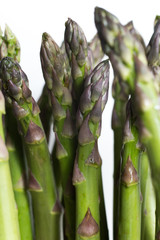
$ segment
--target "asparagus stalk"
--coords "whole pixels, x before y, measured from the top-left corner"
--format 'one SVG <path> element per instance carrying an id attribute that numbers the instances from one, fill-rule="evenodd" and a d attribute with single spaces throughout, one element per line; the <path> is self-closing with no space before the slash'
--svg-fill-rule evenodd
<path id="1" fill-rule="evenodd" d="M 28 240 L 32 240 L 32 234 L 31 221 L 29 204 L 26 186 L 26 175 L 23 151 L 21 139 L 18 133 L 16 120 L 14 118 L 10 107 L 6 104 L 6 111 L 7 113 L 5 118 L 6 128 L 6 136 L 7 134 L 6 143 L 9 155 L 9 162 L 11 174 L 14 193 L 18 211 L 18 216 L 19 224 L 21 239 Z M 2 36 L 2 40 L 4 44 L 3 49 L 1 52 L 1 56 L 2 58 L 8 55 L 15 59 L 20 60 L 20 48 L 18 40 L 12 32 L 7 25 L 6 25 L 4 38 Z"/>
<path id="2" fill-rule="evenodd" d="M 76 103 L 76 109 L 78 106 L 80 97 L 82 93 L 84 85 L 84 78 L 90 73 L 91 69 L 91 65 L 92 59 L 91 61 L 90 51 L 88 51 L 88 44 L 84 34 L 82 30 L 78 24 L 69 18 L 66 23 L 65 36 L 65 45 L 67 54 L 70 62 L 72 78 L 73 80 L 73 97 Z"/>
<path id="3" fill-rule="evenodd" d="M 99 200 L 99 183 L 98 179 L 99 169 L 101 163 L 97 148 L 97 140 L 100 134 L 101 119 L 101 115 L 108 97 L 108 88 L 109 66 L 108 61 L 104 61 L 97 66 L 85 80 L 85 89 L 80 99 L 79 108 L 77 114 L 77 125 L 79 129 L 78 140 L 78 145 L 75 162 L 73 176 L 73 183 L 76 189 L 76 240 L 79 240 L 84 238 L 96 240 L 100 239 L 100 223 Z"/>
<path id="4" fill-rule="evenodd" d="M 123 138 L 122 139 L 125 119 L 125 114 L 126 104 L 128 99 L 128 95 L 125 92 L 125 88 L 121 87 L 119 82 L 123 81 L 117 78 L 119 77 L 115 75 L 112 88 L 112 95 L 115 100 L 113 109 L 112 118 L 112 128 L 114 132 L 114 184 L 114 193 L 113 214 L 113 225 L 114 239 L 117 239 L 118 235 L 118 220 L 119 190 L 120 170 L 121 166 L 120 153 L 121 153 Z M 143 48 L 145 49 L 145 44 L 142 37 L 141 36 L 136 30 L 134 26 L 132 21 L 125 25 L 126 30 L 127 28 L 133 36 L 142 43 Z"/>
<path id="5" fill-rule="evenodd" d="M 77 145 L 75 136 L 76 134 L 75 125 L 73 119 L 75 115 L 73 107 L 71 94 L 70 87 L 70 76 L 66 68 L 66 63 L 64 55 L 61 50 L 51 37 L 45 32 L 42 37 L 41 53 L 40 54 L 43 73 L 46 83 L 50 97 L 52 106 L 54 122 L 54 129 L 56 141 L 56 157 L 59 161 L 61 180 L 63 191 L 65 211 L 65 236 L 69 239 L 74 239 L 75 233 L 75 208 L 74 189 L 71 181 L 72 177 L 73 165 L 75 156 L 76 146 Z"/>
<path id="6" fill-rule="evenodd" d="M 118 239 L 118 216 L 119 188 L 120 164 L 120 154 L 122 146 L 122 134 L 124 125 L 125 113 L 125 108 L 126 104 L 129 94 L 129 88 L 126 81 L 134 81 L 134 63 L 132 55 L 134 54 L 133 44 L 133 40 L 131 39 L 135 37 L 134 30 L 131 37 L 131 32 L 134 27 L 126 26 L 122 26 L 119 22 L 117 18 L 106 11 L 97 7 L 95 10 L 95 21 L 98 32 L 101 42 L 103 50 L 110 58 L 114 71 L 115 77 L 113 85 L 113 96 L 115 100 L 112 117 L 112 127 L 114 131 L 114 192 L 113 215 L 113 225 L 114 239 Z M 109 25 L 106 28 L 106 22 Z M 145 51 L 141 46 L 143 52 Z"/>
<path id="7" fill-rule="evenodd" d="M 146 152 L 145 150 L 141 158 L 141 189 L 143 198 L 142 209 L 142 230 L 141 228 L 142 239 L 155 239 L 155 212 L 156 208 L 155 203 L 155 195 L 152 182 L 150 166 L 148 156 Z M 158 75 L 159 69 L 159 53 L 160 31 L 159 32 L 160 21 L 157 21 L 154 32 L 148 45 L 146 50 L 148 62 L 148 64 L 152 71 L 155 77 L 154 79 L 154 83 L 157 88 L 159 93 L 159 73 Z"/>
<path id="8" fill-rule="evenodd" d="M 3 95 L 1 91 L 0 92 L 0 155 L 1 153 L 0 160 L 1 164 L 0 169 L 0 217 L 1 221 L 0 228 L 0 238 L 4 240 L 20 240 L 20 235 L 18 219 L 18 213 L 16 207 L 13 190 L 9 165 L 9 157 L 7 149 L 4 142 L 4 134 L 2 120 L 2 116 L 5 112 L 5 108 Z"/>
<path id="9" fill-rule="evenodd" d="M 158 94 L 156 90 L 154 85 L 153 76 L 146 65 L 141 62 L 138 58 L 135 59 L 136 73 L 136 80 L 137 80 L 135 89 L 136 99 L 135 105 L 139 116 L 139 129 L 141 140 L 144 144 L 146 146 L 150 162 L 151 171 L 156 194 L 156 236 L 158 240 L 160 233 L 160 207 L 159 209 L 160 201 L 160 196 L 159 192 L 160 192 L 159 186 L 158 175 L 160 174 L 159 155 L 159 151 L 157 147 L 160 141 L 159 130 L 160 125 L 159 124 L 160 121 L 159 116 L 159 110 L 157 110 L 158 102 Z"/>
<path id="10" fill-rule="evenodd" d="M 35 231 L 35 239 L 41 240 L 44 239 L 50 240 L 57 239 L 61 239 L 61 231 L 60 224 L 61 208 L 58 200 L 56 194 L 55 184 L 50 159 L 50 157 L 44 132 L 40 119 L 39 114 L 39 110 L 38 106 L 32 97 L 31 92 L 28 87 L 28 82 L 27 77 L 20 67 L 18 63 L 14 62 L 11 58 L 7 57 L 1 61 L 0 68 L 0 76 L 2 80 L 3 84 L 3 89 L 8 101 L 12 106 L 23 138 L 24 146 L 29 172 L 29 177 L 28 188 L 31 194 L 33 210 Z"/>
<path id="11" fill-rule="evenodd" d="M 130 102 L 128 102 L 127 109 L 127 116 L 124 131 L 123 141 L 122 160 L 120 188 L 120 198 L 119 217 L 118 240 L 141 240 L 141 210 L 140 193 L 139 174 L 139 170 L 140 150 L 138 144 L 138 133 L 137 129 L 135 125 L 135 120 L 131 111 L 131 107 Z"/>
<path id="12" fill-rule="evenodd" d="M 11 110 L 8 106 L 7 110 L 6 123 L 6 133 L 7 131 L 6 143 L 9 154 L 9 162 L 11 174 L 14 193 L 18 211 L 19 226 L 20 228 L 21 240 L 33 240 L 31 221 L 29 202 L 27 191 L 26 167 L 25 165 L 24 158 L 22 142 L 20 136 L 18 135 L 17 128 L 17 124 L 15 119 L 12 114 Z"/>
<path id="13" fill-rule="evenodd" d="M 65 39 L 65 41 L 66 51 L 68 55 L 70 61 L 72 77 L 73 81 L 73 97 L 76 103 L 76 110 L 79 104 L 79 100 L 83 90 L 84 86 L 84 80 L 90 72 L 92 68 L 92 64 L 93 66 L 97 60 L 101 58 L 101 48 L 99 42 L 99 40 L 96 35 L 91 42 L 88 45 L 86 39 L 82 30 L 78 25 L 78 24 L 70 19 L 66 22 Z M 103 205 L 104 200 L 102 182 L 101 170 L 99 170 L 99 179 L 100 189 L 99 189 L 101 197 L 100 208 L 100 213 L 102 217 L 104 220 L 102 223 L 101 233 L 102 237 L 107 238 L 108 234 L 106 217 L 104 203 Z M 95 44 L 100 51 L 95 52 Z"/>
<path id="14" fill-rule="evenodd" d="M 114 239 L 117 239 L 118 235 L 118 207 L 119 197 L 120 177 L 121 159 L 120 155 L 122 147 L 123 141 L 123 131 L 125 119 L 125 110 L 128 97 L 128 96 L 120 86 L 119 81 L 117 76 L 115 75 L 112 87 L 112 96 L 113 96 L 115 100 L 112 115 L 112 128 L 114 132 L 114 172 L 113 176 L 114 180 L 113 187 L 113 225 Z"/>
<path id="15" fill-rule="evenodd" d="M 121 34 L 125 36 L 126 31 L 131 31 L 133 35 L 138 35 L 134 29 L 132 22 L 126 26 L 120 26 L 117 24 L 118 19 L 110 17 L 109 13 L 105 13 L 107 16 L 103 17 L 102 14 L 103 10 L 97 8 L 95 14 L 95 18 L 96 24 L 101 41 L 104 52 L 109 55 L 113 65 L 114 65 L 114 69 L 115 77 L 113 85 L 113 96 L 115 99 L 112 118 L 112 127 L 114 131 L 114 203 L 113 210 L 114 208 L 113 218 L 114 238 L 118 238 L 116 236 L 118 231 L 117 230 L 118 222 L 117 224 L 118 218 L 118 203 L 119 195 L 118 191 L 119 186 L 120 164 L 120 154 L 122 146 L 122 134 L 124 125 L 125 113 L 125 108 L 128 97 L 128 89 L 124 80 L 125 77 L 129 80 L 129 79 L 133 74 L 131 73 L 124 76 L 126 71 L 119 72 L 119 68 L 122 67 L 118 65 L 124 64 L 123 63 L 118 55 L 121 49 L 118 48 L 116 53 L 112 51 L 114 44 L 114 39 L 118 40 L 122 42 L 123 38 L 121 39 L 120 33 L 116 38 L 116 34 L 118 35 L 118 31 L 118 27 L 122 29 Z M 113 30 L 117 31 L 116 33 L 112 34 L 111 30 L 112 25 L 112 21 L 119 26 L 114 29 Z M 110 20 L 109 28 L 106 29 L 105 24 L 105 17 L 106 17 L 109 23 Z M 124 54 L 124 58 L 128 58 L 129 53 Z M 133 61 L 130 58 L 131 62 L 131 65 Z M 127 51 L 127 45 L 125 51 Z M 104 25 L 102 24 L 104 20 Z M 128 59 L 125 60 L 128 62 Z"/>
<path id="16" fill-rule="evenodd" d="M 139 129 L 140 134 L 142 143 L 146 146 L 149 158 L 153 180 L 156 192 L 156 235 L 158 239 L 160 233 L 159 218 L 160 214 L 159 205 L 160 207 L 160 202 L 158 182 L 158 174 L 160 174 L 160 167 L 158 162 L 159 156 L 157 147 L 159 144 L 160 139 L 159 132 L 159 115 L 157 111 L 158 101 L 158 94 L 155 87 L 153 75 L 151 73 L 147 65 L 147 60 L 143 49 L 139 42 L 125 29 L 114 16 L 102 9 L 97 8 L 95 13 L 96 19 L 97 29 L 98 27 L 103 48 L 110 56 L 111 61 L 114 68 L 116 72 L 120 75 L 123 82 L 126 86 L 128 94 L 133 94 L 135 91 L 135 107 L 140 124 Z M 109 27 L 107 29 L 105 28 L 106 22 L 109 23 Z M 114 42 L 119 47 L 114 47 Z M 137 79 L 135 84 L 134 78 Z M 100 30 L 101 27 L 104 30 Z M 134 69 L 136 64 L 136 70 Z M 156 145 L 154 144 L 156 141 Z"/>

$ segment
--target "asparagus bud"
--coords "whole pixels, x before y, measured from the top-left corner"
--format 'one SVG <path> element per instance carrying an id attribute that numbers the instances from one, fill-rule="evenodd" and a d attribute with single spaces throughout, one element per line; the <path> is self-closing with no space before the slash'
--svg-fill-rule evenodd
<path id="1" fill-rule="evenodd" d="M 76 101 L 77 107 L 82 92 L 83 90 L 84 78 L 90 73 L 91 69 L 90 57 L 89 54 L 87 41 L 84 34 L 82 30 L 78 24 L 69 18 L 65 25 L 66 26 L 65 33 L 65 45 L 67 54 L 70 62 L 72 78 L 73 78 L 73 86 L 74 98 Z"/>

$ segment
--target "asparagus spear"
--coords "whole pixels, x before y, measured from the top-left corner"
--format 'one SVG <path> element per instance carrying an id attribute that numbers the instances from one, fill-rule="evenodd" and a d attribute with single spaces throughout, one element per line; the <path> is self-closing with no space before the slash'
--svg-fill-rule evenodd
<path id="1" fill-rule="evenodd" d="M 5 118 L 6 130 L 7 139 L 6 137 L 6 143 L 9 155 L 9 162 L 11 174 L 14 193 L 18 211 L 18 216 L 19 224 L 21 239 L 28 240 L 32 240 L 32 234 L 31 221 L 29 205 L 28 197 L 26 189 L 26 175 L 23 151 L 21 139 L 19 135 L 16 127 L 17 125 L 16 121 L 13 116 L 10 106 L 6 105 L 6 114 Z M 1 58 L 5 57 L 6 55 L 10 55 L 12 58 L 20 60 L 20 47 L 17 39 L 6 24 L 5 34 L 2 38 L 3 43 L 1 54 Z"/>
<path id="2" fill-rule="evenodd" d="M 128 97 L 128 90 L 125 82 L 121 80 L 125 77 L 130 78 L 130 74 L 127 74 L 127 76 L 124 76 L 125 72 L 123 70 L 122 75 L 116 69 L 116 68 L 120 68 L 121 60 L 118 59 L 118 53 L 114 55 L 113 50 L 112 52 L 112 47 L 114 47 L 114 41 L 116 38 L 116 34 L 118 35 L 118 29 L 119 25 L 118 27 L 114 29 L 117 33 L 114 33 L 113 35 L 109 27 L 106 30 L 105 23 L 105 16 L 104 19 L 104 26 L 103 23 L 103 16 L 101 16 L 102 9 L 97 8 L 95 14 L 95 18 L 96 24 L 101 41 L 104 52 L 108 54 L 109 55 L 112 62 L 112 64 L 115 59 L 113 58 L 117 58 L 114 65 L 115 66 L 114 70 L 115 76 L 113 87 L 113 96 L 115 99 L 112 118 L 112 127 L 114 131 L 114 187 L 114 208 L 113 206 L 114 212 L 114 218 L 113 222 L 114 234 L 115 239 L 117 234 L 118 218 L 118 191 L 119 185 L 120 163 L 120 153 L 122 145 L 122 133 L 124 124 L 125 114 L 125 108 Z M 122 29 L 121 34 L 125 35 L 126 31 L 133 30 L 133 24 L 131 29 L 130 23 L 130 25 L 128 26 L 121 26 Z M 113 24 L 111 21 L 115 21 L 116 24 L 117 22 L 116 18 L 109 20 L 110 16 L 106 16 L 109 18 L 107 20 L 111 22 L 111 28 Z M 117 37 L 118 38 L 117 42 L 122 41 L 121 36 Z M 132 31 L 134 35 L 136 31 Z M 129 54 L 126 54 L 126 58 L 127 58 Z M 107 39 L 108 35 L 110 37 Z M 119 49 L 120 48 L 117 49 L 117 53 Z M 125 59 L 125 55 L 124 53 L 124 57 Z"/>
<path id="3" fill-rule="evenodd" d="M 118 236 L 117 237 L 118 231 L 118 216 L 119 188 L 120 172 L 121 164 L 120 155 L 122 147 L 122 143 L 123 139 L 122 138 L 124 125 L 125 117 L 125 112 L 126 104 L 128 99 L 128 95 L 129 94 L 125 93 L 125 90 L 123 86 L 121 87 L 119 83 L 123 81 L 117 78 L 119 77 L 115 75 L 112 88 L 112 95 L 115 100 L 113 109 L 112 118 L 112 128 L 114 132 L 114 193 L 113 214 L 113 224 L 114 238 L 115 240 Z M 125 25 L 126 29 L 130 31 L 131 34 L 142 43 L 143 48 L 145 49 L 145 45 L 143 39 L 134 27 L 133 23 L 132 21 Z"/>
<path id="4" fill-rule="evenodd" d="M 123 141 L 122 160 L 121 175 L 120 194 L 120 200 L 119 217 L 118 240 L 141 240 L 141 210 L 140 193 L 139 174 L 139 170 L 140 150 L 138 146 L 138 134 L 137 129 L 135 125 L 135 121 L 131 108 L 131 104 L 129 100 L 127 107 L 126 120 L 124 131 Z"/>
<path id="5" fill-rule="evenodd" d="M 101 119 L 101 115 L 106 103 L 108 95 L 108 88 L 109 66 L 108 61 L 104 61 L 97 66 L 85 80 L 85 88 L 81 96 L 77 116 L 77 125 L 79 129 L 78 140 L 78 145 L 75 162 L 73 176 L 73 183 L 76 188 L 76 240 L 79 240 L 84 238 L 91 239 L 100 239 L 99 198 L 98 180 L 99 168 L 101 164 L 100 158 L 97 151 L 97 140 L 100 134 Z"/>
<path id="6" fill-rule="evenodd" d="M 24 146 L 29 172 L 29 179 L 28 188 L 30 192 L 32 199 L 33 212 L 34 218 L 35 234 L 35 238 L 39 240 L 45 239 L 50 240 L 57 239 L 61 239 L 60 232 L 61 231 L 60 224 L 61 208 L 58 200 L 56 194 L 55 184 L 50 159 L 50 157 L 44 132 L 40 119 L 39 114 L 39 110 L 38 106 L 32 97 L 31 92 L 28 87 L 28 82 L 27 77 L 20 67 L 15 61 L 8 57 L 6 57 L 1 61 L 0 66 L 0 76 L 2 80 L 3 84 L 3 89 L 8 101 L 12 106 L 23 138 Z"/>
<path id="7" fill-rule="evenodd" d="M 32 240 L 33 238 L 32 233 L 31 220 L 29 203 L 26 182 L 27 184 L 26 173 L 26 166 L 25 166 L 23 150 L 22 143 L 20 136 L 18 135 L 17 128 L 17 124 L 15 119 L 12 115 L 11 109 L 8 106 L 7 110 L 6 125 L 7 138 L 6 136 L 6 143 L 9 155 L 9 162 L 11 174 L 14 193 L 15 198 L 17 206 L 18 212 L 19 227 L 20 227 L 21 240 Z"/>
<path id="8" fill-rule="evenodd" d="M 83 89 L 84 82 L 84 78 L 90 73 L 91 69 L 91 57 L 89 54 L 87 41 L 84 34 L 82 30 L 78 24 L 69 18 L 66 23 L 65 36 L 65 45 L 67 54 L 70 62 L 72 78 L 73 78 L 73 97 L 76 103 L 76 109 L 78 106 L 80 97 L 82 93 Z"/>
<path id="9" fill-rule="evenodd" d="M 155 187 L 156 197 L 156 236 L 158 240 L 160 233 L 160 211 L 159 207 L 160 203 L 160 196 L 159 192 L 160 192 L 159 186 L 158 175 L 160 174 L 159 157 L 159 151 L 157 147 L 160 141 L 159 130 L 159 121 L 160 123 L 159 114 L 159 110 L 157 110 L 158 102 L 158 94 L 156 90 L 154 85 L 153 76 L 146 65 L 141 62 L 138 58 L 135 59 L 136 73 L 136 80 L 137 80 L 135 89 L 136 99 L 135 105 L 139 116 L 139 129 L 141 140 L 144 144 L 146 146 L 150 162 L 151 169 L 154 187 Z M 152 143 L 156 142 L 156 144 Z"/>
<path id="10" fill-rule="evenodd" d="M 149 161 L 146 151 L 142 154 L 141 161 L 141 189 L 143 198 L 142 209 L 142 230 L 141 228 L 142 239 L 155 239 L 155 197 L 152 180 L 151 177 L 151 173 Z M 154 83 L 158 90 L 158 95 L 159 93 L 159 75 L 158 73 L 160 68 L 159 63 L 159 54 L 160 30 L 160 21 L 157 21 L 156 25 L 155 26 L 154 32 L 148 45 L 146 50 L 148 62 L 148 64 L 152 71 L 154 75 Z"/>
<path id="11" fill-rule="evenodd" d="M 117 239 L 118 227 L 118 213 L 119 185 L 120 163 L 120 153 L 122 145 L 122 134 L 124 125 L 125 113 L 125 108 L 126 104 L 129 94 L 129 86 L 125 83 L 134 79 L 134 64 L 132 56 L 135 50 L 130 42 L 131 40 L 133 42 L 132 38 L 130 31 L 130 26 L 122 26 L 119 22 L 117 18 L 106 11 L 97 7 L 95 10 L 95 21 L 98 32 L 101 42 L 103 50 L 110 58 L 114 71 L 115 77 L 113 85 L 113 96 L 115 100 L 112 117 L 112 127 L 114 131 L 114 188 L 113 225 L 114 239 Z M 106 23 L 109 25 L 106 28 Z M 143 53 L 144 51 L 143 47 L 142 49 Z"/>
<path id="12" fill-rule="evenodd" d="M 114 197 L 113 204 L 113 225 L 114 238 L 115 240 L 118 236 L 118 206 L 119 198 L 120 176 L 121 158 L 120 154 L 121 152 L 123 141 L 123 131 L 125 119 L 125 110 L 128 97 L 128 96 L 125 92 L 121 87 L 119 83 L 118 77 L 115 75 L 112 87 L 112 96 L 113 96 L 115 100 L 112 115 L 112 128 L 114 132 L 114 172 L 113 176 L 114 180 L 113 187 L 113 199 Z"/>
<path id="13" fill-rule="evenodd" d="M 137 110 L 137 115 L 141 124 L 139 126 L 139 130 L 141 138 L 142 143 L 146 146 L 149 157 L 153 179 L 154 184 L 156 192 L 156 235 L 158 239 L 160 233 L 159 218 L 160 214 L 159 205 L 160 207 L 160 202 L 158 182 L 158 174 L 160 174 L 160 169 L 158 161 L 159 155 L 157 147 L 159 144 L 160 139 L 159 132 L 159 115 L 157 111 L 158 101 L 158 94 L 155 87 L 153 75 L 151 73 L 147 65 L 147 60 L 143 49 L 139 42 L 132 36 L 130 34 L 119 22 L 117 18 L 116 18 L 111 14 L 102 9 L 97 8 L 95 14 L 96 18 L 96 22 L 102 42 L 103 49 L 109 54 L 114 68 L 116 72 L 120 75 L 123 82 L 126 86 L 128 94 L 135 94 L 135 107 Z M 109 27 L 106 29 L 105 27 L 106 23 L 109 23 Z M 137 80 L 135 85 L 135 76 Z M 116 42 L 116 45 L 113 44 Z M 135 64 L 136 66 L 136 71 L 135 68 Z M 156 145 L 154 144 L 156 141 Z"/>
<path id="14" fill-rule="evenodd" d="M 45 32 L 42 37 L 41 53 L 40 54 L 43 73 L 46 83 L 50 97 L 52 106 L 54 122 L 54 129 L 56 141 L 56 157 L 59 161 L 61 180 L 63 191 L 65 211 L 65 236 L 69 239 L 74 239 L 75 233 L 75 208 L 74 189 L 71 182 L 73 167 L 74 160 L 75 156 L 76 146 L 77 145 L 75 136 L 76 134 L 75 126 L 73 118 L 75 114 L 73 108 L 71 93 L 70 88 L 70 76 L 66 68 L 66 63 L 64 55 L 61 50 L 51 37 Z"/>
<path id="15" fill-rule="evenodd" d="M 1 164 L 0 169 L 0 217 L 1 221 L 0 228 L 0 238 L 4 240 L 20 240 L 20 235 L 18 219 L 18 213 L 16 207 L 13 190 L 10 171 L 9 164 L 9 158 L 7 149 L 4 142 L 4 133 L 3 129 L 2 116 L 5 112 L 5 108 L 3 95 L 1 91 L 0 92 L 0 155 L 1 153 L 0 160 Z"/>
<path id="16" fill-rule="evenodd" d="M 90 44 L 87 44 L 87 43 L 86 39 L 82 30 L 78 25 L 77 23 L 70 19 L 66 22 L 65 39 L 65 41 L 66 51 L 68 55 L 70 61 L 72 77 L 73 81 L 73 97 L 76 103 L 76 110 L 79 104 L 79 100 L 83 90 L 84 84 L 84 80 L 88 75 L 92 69 L 92 65 L 95 64 L 96 59 L 100 58 L 101 56 L 101 48 L 99 44 L 97 36 L 92 40 Z M 99 181 L 100 189 L 99 189 L 101 197 L 100 208 L 100 214 L 104 221 L 102 223 L 102 228 L 100 229 L 102 237 L 107 238 L 108 234 L 107 227 L 106 215 L 105 212 L 103 191 L 102 182 L 101 170 L 99 170 Z M 98 49 L 100 49 L 99 53 L 99 57 L 96 52 L 94 47 L 96 43 Z"/>

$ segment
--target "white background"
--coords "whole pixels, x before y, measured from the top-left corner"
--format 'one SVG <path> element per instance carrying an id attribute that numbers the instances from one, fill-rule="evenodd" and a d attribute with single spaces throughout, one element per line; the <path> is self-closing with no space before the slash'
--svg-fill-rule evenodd
<path id="1" fill-rule="evenodd" d="M 160 1 L 156 0 L 149 1 L 137 0 L 132 1 L 130 0 L 101 0 L 97 1 L 93 0 L 83 0 L 79 1 L 73 0 L 43 0 L 45 1 L 31 0 L 26 1 L 20 0 L 0 0 L 0 24 L 3 30 L 6 22 L 19 39 L 21 47 L 21 64 L 22 68 L 26 73 L 30 81 L 30 85 L 34 98 L 37 100 L 44 83 L 41 70 L 39 55 L 41 40 L 41 36 L 43 32 L 48 32 L 58 44 L 61 44 L 64 36 L 64 24 L 68 17 L 73 19 L 81 26 L 84 31 L 88 41 L 92 39 L 96 31 L 94 23 L 94 7 L 97 6 L 102 7 L 109 11 L 118 17 L 122 24 L 125 24 L 132 19 L 136 28 L 142 35 L 146 43 L 147 44 L 153 31 L 153 22 L 156 15 L 160 14 Z M 113 103 L 111 92 L 112 75 L 111 73 L 109 100 L 104 112 L 103 116 L 102 135 L 99 140 L 99 145 L 100 151 L 103 161 L 103 169 L 104 187 L 108 221 L 110 236 L 112 240 L 112 185 L 113 163 L 113 134 L 111 128 L 111 115 Z"/>

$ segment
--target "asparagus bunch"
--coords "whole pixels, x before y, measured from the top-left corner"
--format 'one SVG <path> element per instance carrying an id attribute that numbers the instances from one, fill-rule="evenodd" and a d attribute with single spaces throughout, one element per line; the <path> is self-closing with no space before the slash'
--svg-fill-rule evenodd
<path id="1" fill-rule="evenodd" d="M 7 26 L 4 35 L 0 31 L 0 85 L 6 100 L 7 116 L 4 123 L 2 116 L 5 111 L 3 95 L 0 90 L 0 135 L 1 163 L 0 216 L 2 224 L 0 226 L 0 237 L 4 240 L 32 239 L 41 240 L 59 240 L 63 239 L 74 240 L 90 239 L 97 240 L 108 239 L 108 232 L 103 191 L 101 164 L 101 159 L 98 149 L 98 140 L 101 130 L 102 113 L 108 98 L 109 60 L 97 64 L 103 56 L 103 52 L 108 55 L 114 69 L 114 79 L 112 89 L 112 93 L 115 100 L 112 117 L 112 126 L 114 134 L 114 240 L 149 240 L 160 239 L 160 189 L 159 185 L 160 165 L 159 159 L 160 129 L 159 101 L 160 93 L 160 63 L 159 57 L 160 35 L 160 19 L 156 17 L 153 34 L 147 48 L 142 38 L 131 22 L 123 26 L 116 17 L 103 9 L 95 8 L 95 20 L 98 34 L 88 43 L 82 30 L 77 23 L 70 19 L 66 22 L 64 40 L 60 48 L 47 32 L 43 34 L 40 56 L 45 85 L 38 103 L 42 110 L 41 114 L 29 88 L 27 76 L 15 60 L 19 61 L 20 48 L 17 39 Z M 52 164 L 48 148 L 50 129 L 53 120 L 55 139 L 52 152 Z M 26 190 L 28 189 L 30 194 L 33 216 L 30 212 Z M 8 162 L 8 153 L 5 146 L 5 136 L 9 154 L 9 165 Z M 32 218 L 34 236 L 32 237 L 31 216 Z M 17 129 L 12 127 L 17 125 L 21 138 L 17 133 Z M 12 119 L 11 109 L 14 113 L 16 119 Z M 62 218 L 63 211 L 61 201 L 64 208 L 64 218 Z M 26 163 L 24 161 L 23 148 L 25 153 Z M 17 204 L 17 210 L 15 206 L 15 199 Z"/>

